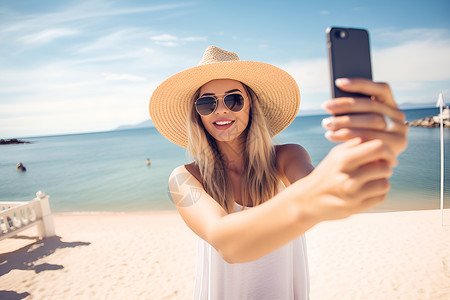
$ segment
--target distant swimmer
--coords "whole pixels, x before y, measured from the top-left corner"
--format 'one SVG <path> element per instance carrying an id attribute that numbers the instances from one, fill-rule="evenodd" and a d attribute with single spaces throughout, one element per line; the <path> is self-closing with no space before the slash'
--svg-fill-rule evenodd
<path id="1" fill-rule="evenodd" d="M 146 163 L 148 165 L 152 164 L 151 163 L 149 158 L 147 158 Z"/>
<path id="2" fill-rule="evenodd" d="M 16 169 L 19 171 L 26 171 L 26 167 L 20 162 L 16 165 Z"/>

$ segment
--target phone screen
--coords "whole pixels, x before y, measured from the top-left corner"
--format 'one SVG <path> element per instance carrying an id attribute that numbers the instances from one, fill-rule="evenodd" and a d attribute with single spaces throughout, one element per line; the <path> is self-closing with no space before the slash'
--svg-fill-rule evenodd
<path id="1" fill-rule="evenodd" d="M 372 80 L 372 75 L 370 54 L 369 35 L 367 30 L 363 29 L 331 27 L 327 29 L 327 41 L 331 80 L 331 84 L 332 98 L 343 97 L 369 97 L 365 95 L 343 92 L 335 86 L 335 80 L 339 78 L 364 78 Z"/>

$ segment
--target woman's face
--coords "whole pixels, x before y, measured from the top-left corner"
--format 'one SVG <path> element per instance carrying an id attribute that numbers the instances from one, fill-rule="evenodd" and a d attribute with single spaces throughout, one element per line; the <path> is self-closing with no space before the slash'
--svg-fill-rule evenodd
<path id="1" fill-rule="evenodd" d="M 199 97 L 210 95 L 218 97 L 218 105 L 214 112 L 207 116 L 200 116 L 203 124 L 207 131 L 218 141 L 226 142 L 234 140 L 241 135 L 248 125 L 250 109 L 249 97 L 242 84 L 238 81 L 227 79 L 218 79 L 209 82 L 201 87 Z M 244 107 L 238 112 L 234 112 L 230 110 L 224 105 L 223 98 L 226 95 L 234 92 L 240 92 L 244 97 Z"/>

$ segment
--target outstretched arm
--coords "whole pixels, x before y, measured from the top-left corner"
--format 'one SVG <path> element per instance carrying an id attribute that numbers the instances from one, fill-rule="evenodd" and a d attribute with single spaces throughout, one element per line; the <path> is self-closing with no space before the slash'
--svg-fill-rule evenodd
<path id="1" fill-rule="evenodd" d="M 203 189 L 201 184 L 182 166 L 175 169 L 171 176 L 169 186 L 177 208 L 184 221 L 196 234 L 214 247 L 228 263 L 232 263 L 252 261 L 270 253 L 299 236 L 319 222 L 326 220 L 342 218 L 366 209 L 383 200 L 389 187 L 387 179 L 391 173 L 389 165 L 395 165 L 395 158 L 391 151 L 382 143 L 375 141 L 364 143 L 358 138 L 336 146 L 314 171 L 307 176 L 297 181 L 268 201 L 251 209 L 229 214 L 211 197 Z M 176 177 L 184 179 L 177 182 Z"/>

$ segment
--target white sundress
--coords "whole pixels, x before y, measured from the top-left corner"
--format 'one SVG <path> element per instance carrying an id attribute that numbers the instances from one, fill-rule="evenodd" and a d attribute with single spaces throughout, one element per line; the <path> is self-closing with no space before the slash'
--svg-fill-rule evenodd
<path id="1" fill-rule="evenodd" d="M 301 235 L 287 244 L 260 258 L 251 262 L 230 264 L 224 260 L 214 247 L 199 237 L 197 242 L 196 271 L 193 300 L 216 300 L 220 299 L 241 300 L 253 299 L 258 300 L 270 299 L 283 300 L 293 299 L 298 300 L 308 300 L 310 287 L 305 236 Z M 241 210 L 242 206 L 236 203 L 235 211 Z M 251 209 L 250 206 L 244 209 Z"/>

